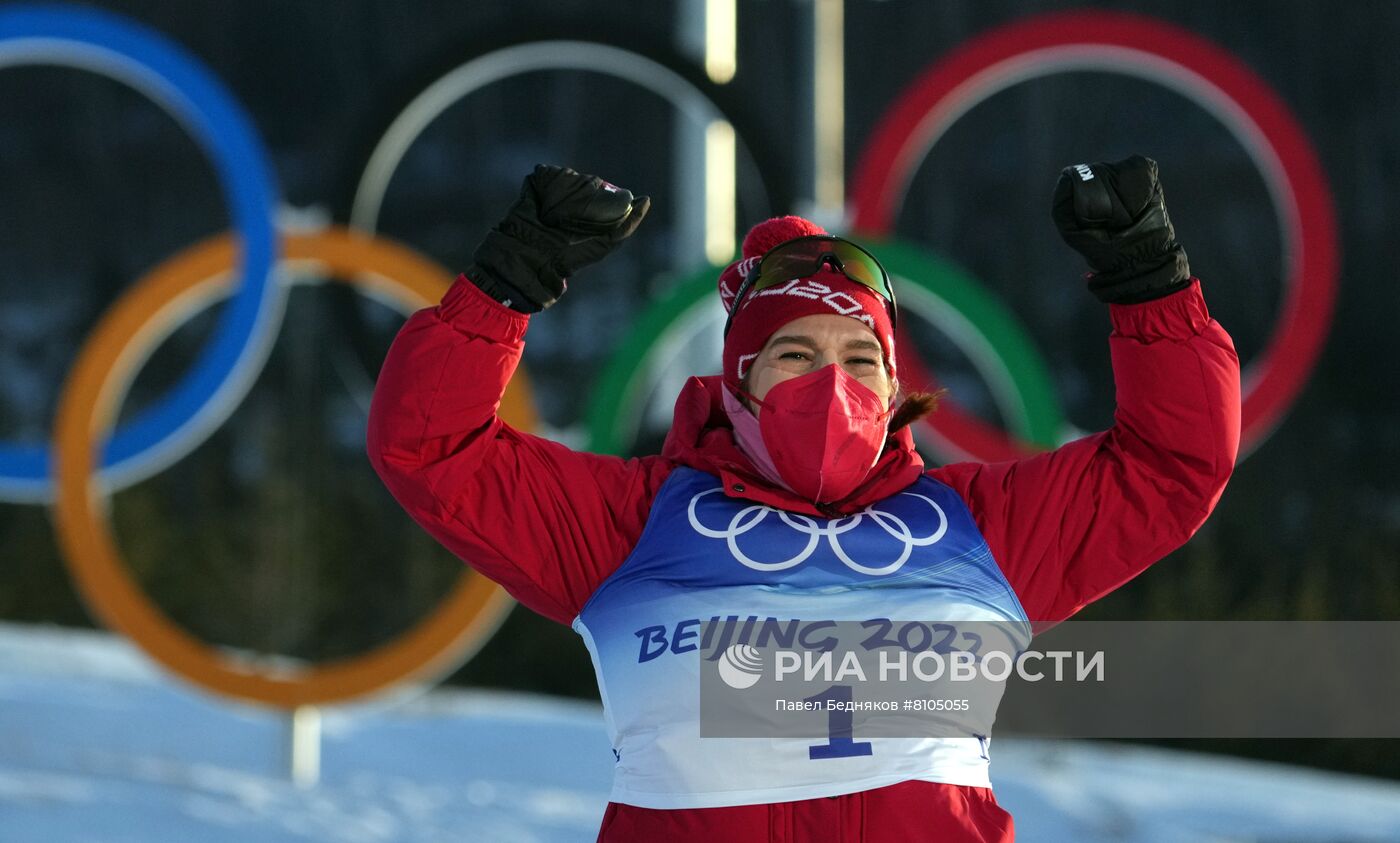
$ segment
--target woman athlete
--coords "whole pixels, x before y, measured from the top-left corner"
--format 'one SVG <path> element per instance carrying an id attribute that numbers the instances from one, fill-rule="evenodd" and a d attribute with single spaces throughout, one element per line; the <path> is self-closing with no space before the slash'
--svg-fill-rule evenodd
<path id="1" fill-rule="evenodd" d="M 1012 841 L 1013 821 L 992 796 L 986 741 L 963 738 L 870 738 L 863 753 L 818 753 L 808 738 L 699 738 L 699 625 L 711 617 L 967 617 L 1035 627 L 1059 622 L 1131 579 L 1192 536 L 1213 509 L 1234 467 L 1240 428 L 1239 365 L 1230 337 L 1211 317 L 1166 213 L 1155 162 L 1138 157 L 1064 169 L 1055 188 L 1052 216 L 1064 239 L 1089 261 L 1088 289 L 1108 306 L 1117 409 L 1111 428 L 1023 460 L 927 467 L 915 450 L 908 422 L 933 409 L 929 396 L 901 395 L 897 379 L 895 294 L 877 260 L 863 249 L 795 216 L 761 222 L 744 238 L 743 257 L 720 274 L 719 291 L 727 312 L 721 374 L 688 379 L 661 455 L 629 459 L 585 453 L 510 428 L 496 416 L 500 399 L 520 360 L 530 315 L 558 300 L 572 272 L 603 257 L 637 229 L 650 199 L 572 170 L 540 166 L 526 180 L 519 200 L 477 248 L 472 265 L 437 305 L 411 315 L 390 349 L 373 397 L 367 441 L 371 463 L 397 500 L 437 540 L 532 610 L 577 630 L 593 657 L 616 763 L 614 786 L 597 840 L 726 843 Z M 893 533 L 864 512 L 898 512 L 910 540 L 894 565 L 887 547 Z"/>

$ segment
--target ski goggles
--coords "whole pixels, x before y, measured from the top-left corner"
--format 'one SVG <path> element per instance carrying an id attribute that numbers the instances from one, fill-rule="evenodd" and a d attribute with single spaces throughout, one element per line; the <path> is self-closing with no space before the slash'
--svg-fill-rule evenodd
<path id="1" fill-rule="evenodd" d="M 771 248 L 747 275 L 736 292 L 724 328 L 723 336 L 727 336 L 734 318 L 746 296 L 798 279 L 811 277 L 828 264 L 848 279 L 872 290 L 885 302 L 892 330 L 896 327 L 897 306 L 894 291 L 888 274 L 875 256 L 857 244 L 833 235 L 809 235 L 786 241 Z"/>

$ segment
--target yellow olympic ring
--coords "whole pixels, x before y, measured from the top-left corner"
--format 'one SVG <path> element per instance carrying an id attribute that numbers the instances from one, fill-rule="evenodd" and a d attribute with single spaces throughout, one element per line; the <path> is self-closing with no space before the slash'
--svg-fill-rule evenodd
<path id="1" fill-rule="evenodd" d="M 238 255 L 233 238 L 227 234 L 201 242 L 157 266 L 109 309 L 83 346 L 61 394 L 54 435 L 55 473 L 54 521 L 69 570 L 88 606 L 109 626 L 129 636 L 152 657 L 185 678 L 208 689 L 243 700 L 288 708 L 342 700 L 380 690 L 407 678 L 425 679 L 449 669 L 488 638 L 514 603 L 500 587 L 466 567 L 452 590 L 426 618 L 394 639 L 357 656 L 296 670 L 232 658 L 181 629 L 139 588 L 116 546 L 110 524 L 109 494 L 94 471 L 98 443 L 106 441 L 134 376 L 154 348 L 190 315 L 230 295 Z M 454 277 L 447 270 L 402 246 L 370 235 L 335 229 L 313 234 L 284 236 L 282 261 L 314 261 L 336 280 L 356 285 L 406 312 L 438 303 Z M 518 372 L 502 400 L 501 416 L 524 430 L 536 427 L 528 386 Z"/>

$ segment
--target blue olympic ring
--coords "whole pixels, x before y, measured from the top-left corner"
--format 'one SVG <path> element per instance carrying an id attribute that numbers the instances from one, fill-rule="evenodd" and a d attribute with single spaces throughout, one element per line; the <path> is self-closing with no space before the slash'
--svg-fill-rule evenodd
<path id="1" fill-rule="evenodd" d="M 197 445 L 203 435 L 222 419 L 221 410 L 241 399 L 258 367 L 251 358 L 264 359 L 279 326 L 285 294 L 280 285 L 268 282 L 278 244 L 274 228 L 277 199 L 270 162 L 246 114 L 218 80 L 194 56 L 153 31 L 110 14 L 75 7 L 22 5 L 0 8 L 0 67 L 30 64 L 66 66 L 95 72 L 129 85 L 162 106 L 192 134 L 214 165 L 235 229 L 241 239 L 241 279 L 221 313 L 213 337 L 181 381 L 162 398 L 116 431 L 105 445 L 101 463 L 106 482 L 126 484 L 155 473 Z M 45 445 L 0 444 L 0 500 L 48 500 L 52 494 L 50 449 Z"/>

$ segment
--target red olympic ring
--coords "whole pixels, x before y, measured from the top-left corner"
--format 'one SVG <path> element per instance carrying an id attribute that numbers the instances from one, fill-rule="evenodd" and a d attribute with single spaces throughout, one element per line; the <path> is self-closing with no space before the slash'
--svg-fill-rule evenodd
<path id="1" fill-rule="evenodd" d="M 996 425 L 987 422 L 959 406 L 955 401 L 945 395 L 939 402 L 937 412 L 925 419 L 924 424 L 928 426 L 942 455 L 953 454 L 952 460 L 963 459 L 984 462 L 996 462 L 1017 459 L 1042 451 L 1042 447 L 1013 435 Z M 940 384 L 932 369 L 926 364 L 903 326 L 896 330 L 897 353 L 899 362 L 899 380 L 911 390 L 933 392 L 940 390 Z"/>
<path id="2" fill-rule="evenodd" d="M 1246 367 L 1243 379 L 1242 454 L 1256 446 L 1279 422 L 1312 371 L 1330 326 L 1339 268 L 1339 251 L 1332 198 L 1320 162 L 1300 125 L 1277 94 L 1239 60 L 1211 42 L 1178 27 L 1132 14 L 1081 11 L 1034 16 L 990 31 L 959 46 L 919 77 L 883 116 L 858 162 L 851 191 L 854 229 L 870 237 L 888 235 L 914 171 L 944 131 L 975 104 L 1010 85 L 1052 72 L 1091 69 L 1130 74 L 1173 88 L 1214 113 L 1243 144 L 1263 176 L 1279 214 L 1285 252 L 1285 290 L 1279 320 L 1263 351 Z M 1019 448 L 1002 434 L 1005 447 Z"/>

